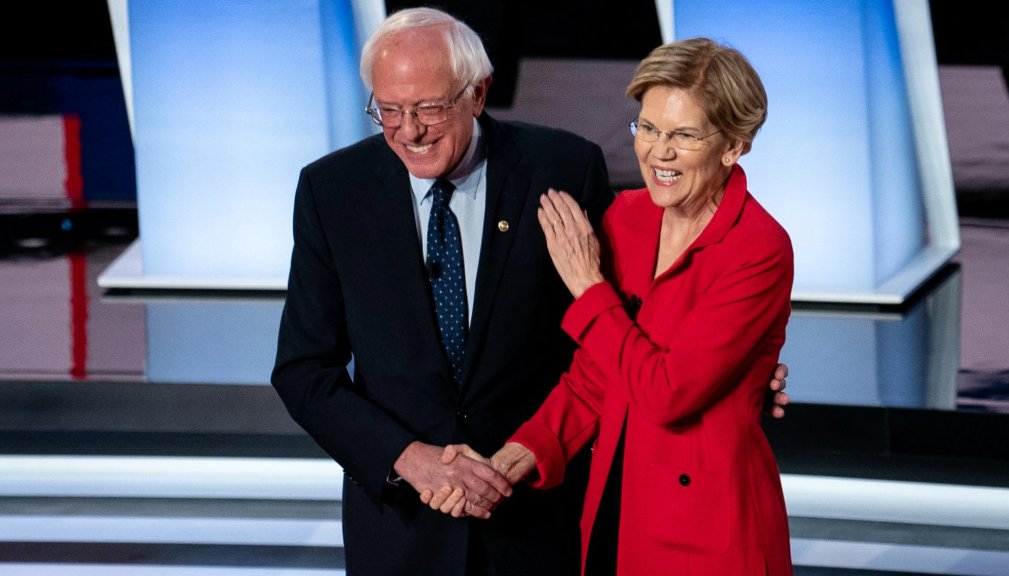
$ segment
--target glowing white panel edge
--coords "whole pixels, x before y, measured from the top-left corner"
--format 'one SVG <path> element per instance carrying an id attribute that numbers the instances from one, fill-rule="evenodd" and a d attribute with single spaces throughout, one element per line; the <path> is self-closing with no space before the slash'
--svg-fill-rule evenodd
<path id="1" fill-rule="evenodd" d="M 355 27 L 357 34 L 357 42 L 359 51 L 365 42 L 386 17 L 386 9 L 384 0 L 351 0 L 351 5 L 354 13 Z"/>
<path id="2" fill-rule="evenodd" d="M 347 576 L 344 569 L 261 568 L 192 566 L 146 565 L 78 564 L 57 564 L 3 563 L 4 576 Z"/>
<path id="3" fill-rule="evenodd" d="M 269 459 L 247 458 L 30 456 L 1 456 L 0 461 L 0 496 L 64 496 L 235 498 L 341 500 L 343 477 L 341 468 L 335 462 L 319 459 Z M 1009 530 L 1009 489 L 1004 488 L 784 474 L 781 478 L 789 513 L 795 516 L 969 527 Z"/>
<path id="4" fill-rule="evenodd" d="M 217 278 L 169 276 L 144 275 L 143 270 L 141 248 L 141 240 L 137 239 L 100 274 L 97 281 L 99 287 L 109 289 L 197 289 L 220 290 L 287 290 L 287 278 Z"/>
<path id="5" fill-rule="evenodd" d="M 675 5 L 674 0 L 655 0 L 656 9 L 663 43 L 669 43 L 675 41 L 675 24 L 674 9 Z"/>
<path id="6" fill-rule="evenodd" d="M 74 542 L 107 543 L 183 544 L 343 547 L 342 520 L 332 520 L 237 518 L 115 516 L 0 515 L 0 542 Z"/>
<path id="7" fill-rule="evenodd" d="M 361 51 L 365 42 L 387 16 L 384 0 L 351 0 L 352 9 L 354 13 L 355 27 L 358 51 Z M 365 124 L 372 135 L 381 133 L 381 127 L 369 121 Z"/>
<path id="8" fill-rule="evenodd" d="M 792 561 L 795 565 L 880 571 L 922 574 L 954 574 L 960 576 L 1009 576 L 1009 552 L 999 551 L 863 542 L 791 538 Z"/>
<path id="9" fill-rule="evenodd" d="M 101 497 L 224 498 L 327 500 L 341 500 L 343 475 L 340 466 L 331 460 L 315 459 L 168 457 L 13 456 L 2 456 L 0 460 L 0 496 Z"/>
<path id="10" fill-rule="evenodd" d="M 901 304 L 926 282 L 957 252 L 958 248 L 939 245 L 931 245 L 926 247 L 896 275 L 882 285 L 870 292 L 827 292 L 793 291 L 790 297 L 792 301 L 896 305 Z"/>
<path id="11" fill-rule="evenodd" d="M 1009 530 L 1009 489 L 1001 488 L 815 476 L 782 474 L 781 479 L 789 515 L 807 517 L 951 526 Z"/>
<path id="12" fill-rule="evenodd" d="M 131 137 L 135 137 L 131 59 L 128 8 L 128 0 L 107 0 L 108 9 L 112 26 L 117 58 L 131 133 Z"/>
<path id="13" fill-rule="evenodd" d="M 894 0 L 893 4 L 902 60 L 908 92 L 909 104 L 915 136 L 929 234 L 932 245 L 957 251 L 960 246 L 959 224 L 945 122 L 943 111 L 929 4 L 920 0 Z"/>

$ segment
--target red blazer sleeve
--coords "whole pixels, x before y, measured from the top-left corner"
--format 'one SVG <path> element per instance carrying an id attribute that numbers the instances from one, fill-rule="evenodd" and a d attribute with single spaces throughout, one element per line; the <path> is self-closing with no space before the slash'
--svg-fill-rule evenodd
<path id="1" fill-rule="evenodd" d="M 525 480 L 535 488 L 547 489 L 562 483 L 567 462 L 590 440 L 598 435 L 598 425 L 606 386 L 605 377 L 582 350 L 576 350 L 571 366 L 534 416 L 529 421 L 519 428 L 509 441 L 521 443 L 535 455 L 537 470 Z M 600 231 L 603 270 L 611 272 L 613 259 L 608 239 L 610 234 L 613 210 L 605 212 Z M 618 298 L 616 305 L 622 305 Z"/>
<path id="2" fill-rule="evenodd" d="M 568 372 L 563 375 L 560 381 L 534 416 L 519 428 L 509 441 L 521 443 L 534 454 L 536 459 L 536 474 L 526 478 L 527 482 L 535 488 L 547 489 L 563 483 L 565 466 L 588 441 L 597 436 L 605 385 L 602 375 L 582 351 L 578 350 L 575 354 L 573 362 Z"/>
<path id="3" fill-rule="evenodd" d="M 609 283 L 600 283 L 589 289 L 569 308 L 562 325 L 610 383 L 620 389 L 627 399 L 646 419 L 657 425 L 667 425 L 700 412 L 712 404 L 736 381 L 737 372 L 751 354 L 756 353 L 759 343 L 770 335 L 773 328 L 788 317 L 793 270 L 791 246 L 786 236 L 761 234 L 739 239 L 726 252 L 732 259 L 675 330 L 668 348 L 656 345 L 626 314 L 615 291 Z"/>

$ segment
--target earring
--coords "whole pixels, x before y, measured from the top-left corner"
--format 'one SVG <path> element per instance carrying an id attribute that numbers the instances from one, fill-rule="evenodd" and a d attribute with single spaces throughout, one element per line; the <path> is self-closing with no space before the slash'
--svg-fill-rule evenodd
<path id="1" fill-rule="evenodd" d="M 725 157 L 725 162 L 728 163 L 732 162 L 731 161 L 731 158 L 727 157 L 726 159 Z"/>

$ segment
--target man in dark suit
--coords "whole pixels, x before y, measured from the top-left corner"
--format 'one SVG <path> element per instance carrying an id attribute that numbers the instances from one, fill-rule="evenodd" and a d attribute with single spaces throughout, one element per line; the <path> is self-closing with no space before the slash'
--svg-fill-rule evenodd
<path id="1" fill-rule="evenodd" d="M 564 485 L 542 493 L 519 484 L 513 488 L 491 468 L 464 457 L 442 464 L 443 446 L 464 443 L 490 454 L 535 412 L 569 364 L 575 345 L 558 327 L 571 298 L 555 272 L 536 215 L 540 195 L 550 187 L 571 193 L 597 223 L 613 198 L 600 147 L 569 133 L 535 126 L 497 122 L 482 112 L 492 70 L 478 38 L 467 26 L 435 10 L 414 9 L 390 16 L 365 45 L 361 77 L 375 89 L 369 111 L 384 133 L 328 155 L 303 169 L 296 194 L 292 266 L 272 382 L 295 420 L 346 470 L 342 505 L 347 574 L 473 574 L 579 574 L 579 518 L 587 471 L 587 453 L 572 461 Z M 465 487 L 468 513 L 485 518 L 507 494 L 509 498 L 488 520 L 450 517 L 420 504 L 418 492 L 448 485 Z M 353 354 L 354 376 L 347 371 Z"/>

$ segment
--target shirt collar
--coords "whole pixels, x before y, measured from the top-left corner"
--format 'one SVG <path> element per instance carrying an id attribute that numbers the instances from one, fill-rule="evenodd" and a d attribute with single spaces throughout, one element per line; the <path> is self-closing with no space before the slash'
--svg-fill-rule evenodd
<path id="1" fill-rule="evenodd" d="M 455 187 L 455 194 L 461 193 L 468 196 L 472 199 L 476 199 L 478 184 L 483 171 L 480 169 L 486 160 L 486 145 L 480 124 L 474 118 L 473 123 L 473 133 L 469 147 L 457 166 L 447 178 Z M 436 179 L 419 178 L 409 173 L 412 190 L 419 204 L 429 196 Z"/>

